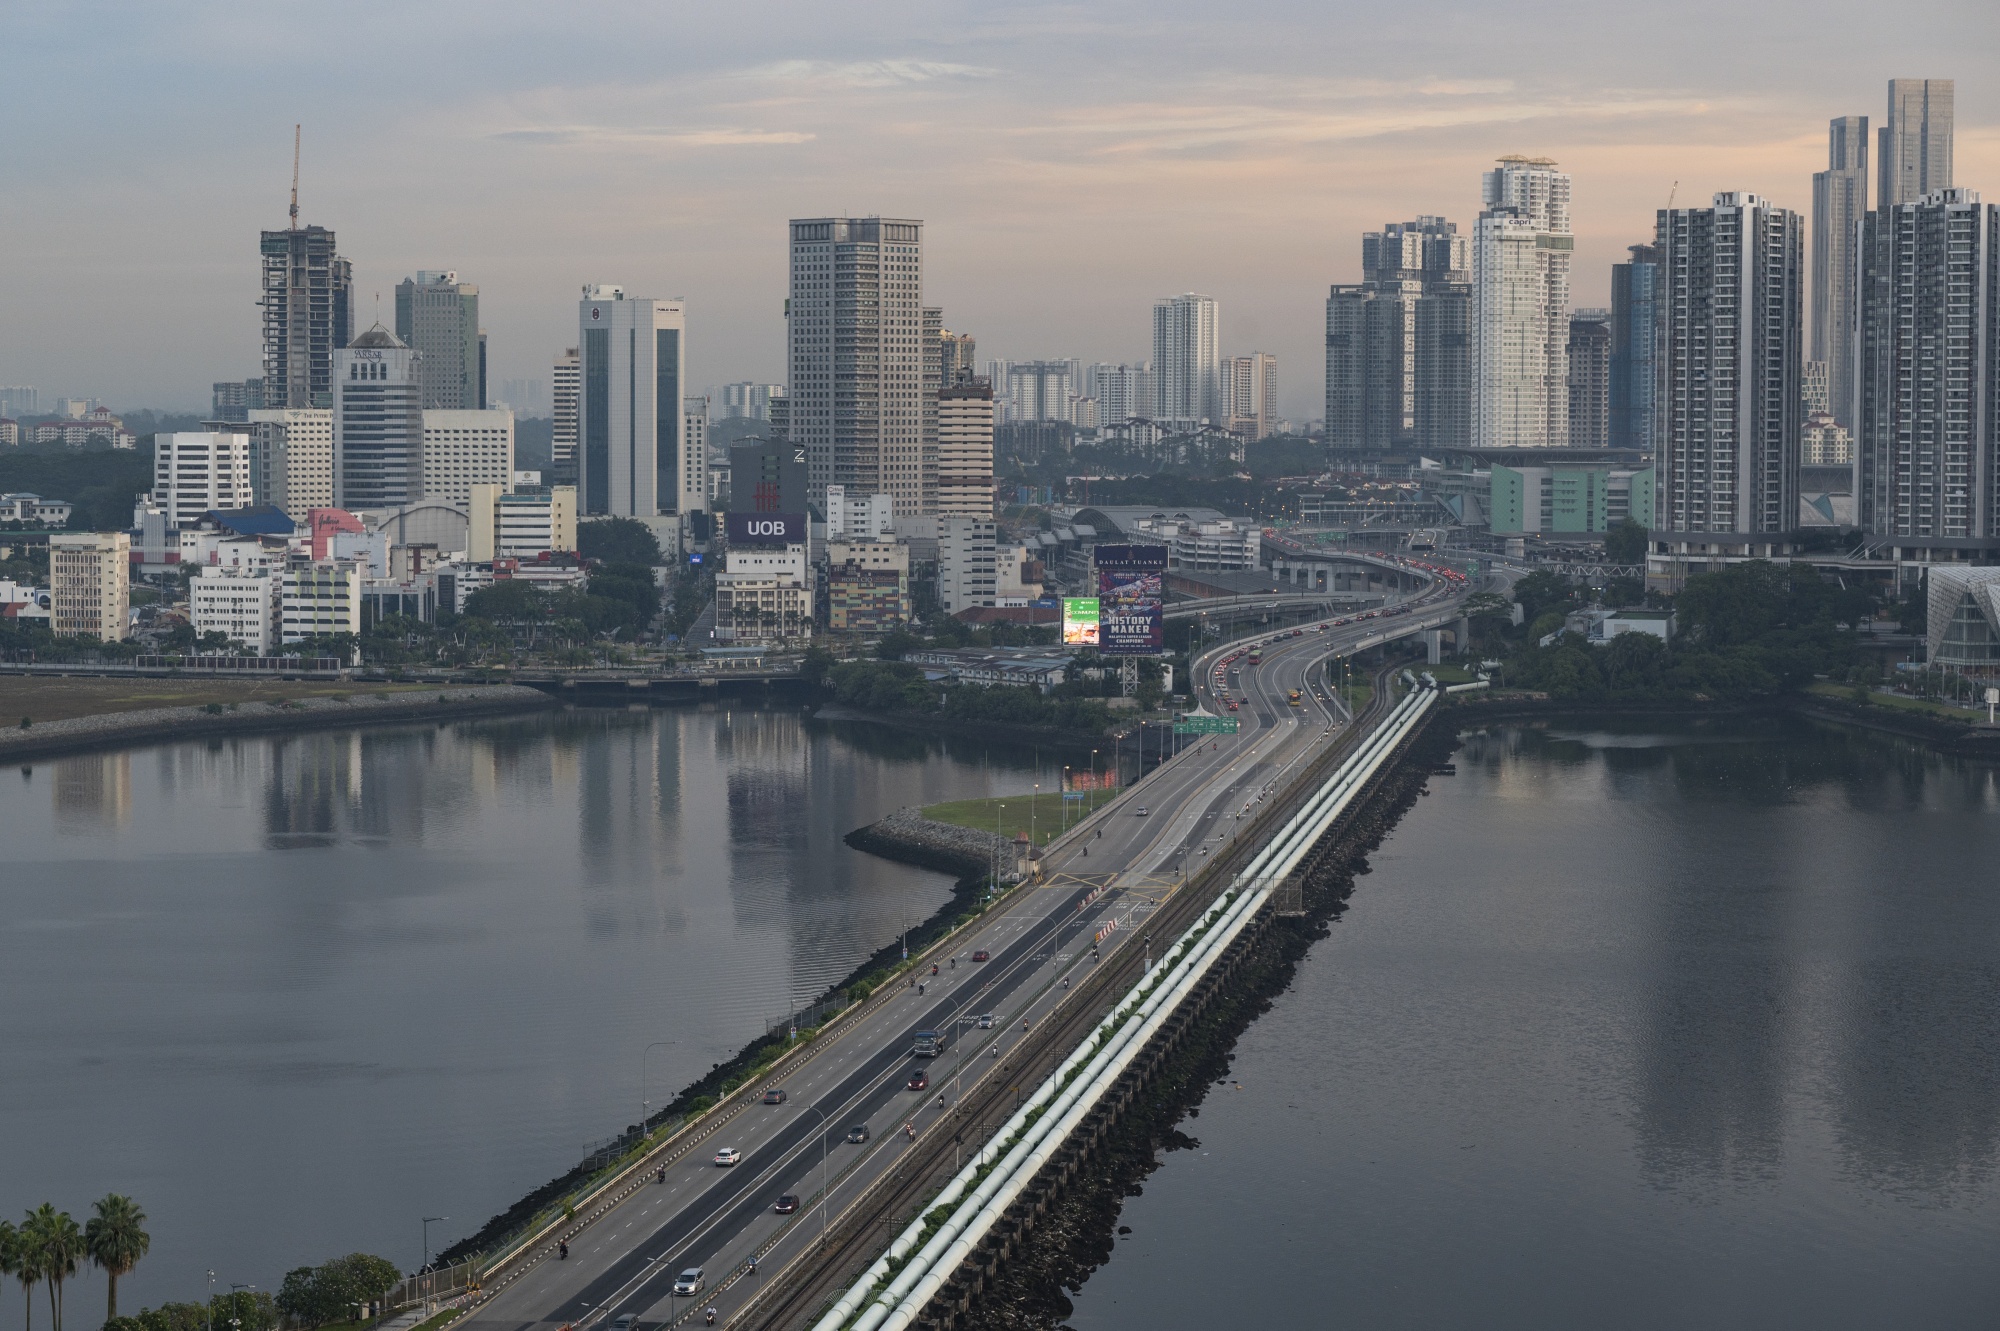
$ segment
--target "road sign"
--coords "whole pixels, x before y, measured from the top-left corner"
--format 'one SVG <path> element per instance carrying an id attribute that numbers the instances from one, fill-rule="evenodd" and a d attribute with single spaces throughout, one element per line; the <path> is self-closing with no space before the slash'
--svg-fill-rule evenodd
<path id="1" fill-rule="evenodd" d="M 1235 718 L 1200 715 L 1184 715 L 1174 720 L 1173 731 L 1177 735 L 1238 733 L 1239 721 Z"/>

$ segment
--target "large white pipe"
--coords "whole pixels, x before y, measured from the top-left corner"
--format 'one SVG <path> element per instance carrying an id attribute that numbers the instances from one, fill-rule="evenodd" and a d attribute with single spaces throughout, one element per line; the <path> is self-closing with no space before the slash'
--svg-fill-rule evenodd
<path id="1" fill-rule="evenodd" d="M 1163 959 L 1161 968 L 1134 988 L 1095 1031 L 1050 1077 L 936 1198 L 926 1212 L 957 1202 L 954 1214 L 876 1300 L 867 1300 L 870 1292 L 922 1234 L 926 1221 L 920 1216 L 818 1322 L 814 1331 L 835 1331 L 865 1302 L 869 1303 L 853 1331 L 873 1331 L 898 1307 L 919 1311 L 964 1257 L 948 1258 L 954 1247 L 968 1251 L 1101 1096 L 1103 1085 L 1114 1080 L 1270 896 L 1267 889 L 1242 892 L 1204 912 Z M 1315 817 L 1304 824 L 1305 810 L 1287 824 L 1287 873 L 1361 781 L 1366 781 L 1435 698 L 1426 694 L 1408 696 L 1313 800 Z M 1092 1061 L 1016 1144 L 1007 1149 L 1007 1141 L 1086 1056 Z M 971 1199 L 959 1202 L 971 1180 L 1004 1147 L 1010 1157 L 990 1173 Z M 1142 994 L 1134 1020 L 1092 1055 L 1091 1051 Z M 909 1292 L 936 1278 L 931 1290 L 912 1306 Z M 1210 930 L 1189 950 L 1188 938 L 1205 929 Z M 1267 846 L 1253 863 L 1268 862 L 1272 848 Z"/>

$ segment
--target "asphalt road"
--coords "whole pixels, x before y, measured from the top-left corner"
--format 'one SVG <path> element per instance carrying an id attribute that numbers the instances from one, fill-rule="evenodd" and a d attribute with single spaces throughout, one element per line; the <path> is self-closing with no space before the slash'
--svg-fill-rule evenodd
<path id="1" fill-rule="evenodd" d="M 1143 946 L 1150 912 L 1346 721 L 1330 692 L 1318 688 L 1324 662 L 1371 635 L 1433 616 L 1460 592 L 1441 586 L 1411 602 L 1414 613 L 1266 640 L 1261 665 L 1221 662 L 1254 638 L 1212 649 L 1194 669 L 1205 709 L 1239 719 L 1238 734 L 1201 737 L 1050 848 L 1042 861 L 1043 880 L 988 916 L 921 984 L 880 995 L 783 1076 L 784 1104 L 749 1106 L 576 1237 L 566 1259 L 540 1258 L 459 1324 L 484 1331 L 588 1325 L 630 1315 L 649 1328 L 693 1316 L 712 1304 L 726 1317 L 756 1286 L 811 1243 L 819 1230 L 909 1149 L 905 1127 L 930 1128 L 957 1098 L 957 1078 L 997 1063 L 1029 1089 L 1048 1067 L 1013 1068 L 1010 1046 L 1065 996 L 1070 976 L 1092 965 L 1092 941 L 1105 930 L 1102 947 Z M 950 1046 L 935 1059 L 911 1055 L 919 1030 L 946 1030 Z M 675 1276 L 691 1266 L 703 1269 L 703 1290 L 692 1298 L 672 1294 Z M 801 1199 L 797 1214 L 779 1215 L 773 1205 L 785 1193 Z M 743 1153 L 735 1166 L 718 1167 L 715 1152 L 727 1146 Z M 918 1070 L 930 1079 L 923 1091 L 907 1089 Z M 863 1125 L 869 1140 L 848 1142 L 849 1129 Z M 1238 713 L 1227 713 L 1223 693 L 1240 700 Z M 969 960 L 981 948 L 991 960 Z"/>

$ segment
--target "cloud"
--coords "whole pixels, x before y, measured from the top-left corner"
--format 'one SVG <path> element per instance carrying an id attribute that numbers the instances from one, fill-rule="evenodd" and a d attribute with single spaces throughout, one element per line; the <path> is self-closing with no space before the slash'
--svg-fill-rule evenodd
<path id="1" fill-rule="evenodd" d="M 817 137 L 810 132 L 726 127 L 680 130 L 656 126 L 576 125 L 528 127 L 493 132 L 486 137 L 501 141 L 537 145 L 622 147 L 652 145 L 684 147 L 727 147 L 802 144 Z"/>
<path id="2" fill-rule="evenodd" d="M 880 88 L 915 85 L 950 80 L 984 79 L 999 74 L 999 70 L 963 64 L 913 59 L 885 59 L 853 62 L 833 62 L 806 60 L 788 60 L 755 66 L 739 71 L 734 77 L 792 82 L 805 82 L 849 88 Z"/>

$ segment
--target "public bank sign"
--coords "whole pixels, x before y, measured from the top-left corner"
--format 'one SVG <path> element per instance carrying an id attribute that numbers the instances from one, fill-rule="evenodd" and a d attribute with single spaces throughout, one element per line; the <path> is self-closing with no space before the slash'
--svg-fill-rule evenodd
<path id="1" fill-rule="evenodd" d="M 726 513 L 725 532 L 730 546 L 804 544 L 808 534 L 807 519 L 804 513 Z"/>

